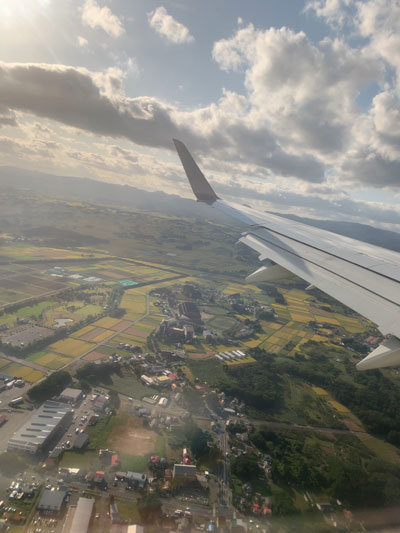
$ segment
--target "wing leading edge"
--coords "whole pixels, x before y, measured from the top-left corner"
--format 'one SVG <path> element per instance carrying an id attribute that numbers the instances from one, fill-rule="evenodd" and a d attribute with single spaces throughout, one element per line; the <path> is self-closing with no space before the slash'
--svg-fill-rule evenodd
<path id="1" fill-rule="evenodd" d="M 193 191 L 198 201 L 204 202 L 245 223 L 249 227 L 242 235 L 240 241 L 256 251 L 264 265 L 246 278 L 248 282 L 274 281 L 286 278 L 293 273 L 377 324 L 379 329 L 387 338 L 384 343 L 356 365 L 361 370 L 391 366 L 400 366 L 400 254 L 320 229 L 267 213 L 263 213 L 239 204 L 227 202 L 219 199 L 183 143 L 174 139 L 174 143 Z"/>

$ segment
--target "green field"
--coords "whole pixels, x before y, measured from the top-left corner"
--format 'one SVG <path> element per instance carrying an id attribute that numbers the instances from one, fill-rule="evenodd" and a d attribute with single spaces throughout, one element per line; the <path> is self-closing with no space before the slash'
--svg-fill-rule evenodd
<path id="1" fill-rule="evenodd" d="M 38 319 L 44 310 L 56 304 L 56 300 L 45 300 L 33 305 L 28 305 L 20 308 L 16 311 L 11 313 L 5 313 L 0 316 L 0 324 L 8 323 L 11 327 L 14 323 L 18 318 L 33 318 Z M 0 301 L 1 299 L 1 293 L 0 295 Z"/>
<path id="2" fill-rule="evenodd" d="M 110 390 L 114 390 L 115 391 L 137 399 L 141 399 L 145 396 L 150 396 L 157 393 L 157 389 L 143 385 L 142 383 L 138 381 L 136 377 L 132 376 L 121 377 L 113 374 L 112 379 L 112 385 L 109 386 Z"/>

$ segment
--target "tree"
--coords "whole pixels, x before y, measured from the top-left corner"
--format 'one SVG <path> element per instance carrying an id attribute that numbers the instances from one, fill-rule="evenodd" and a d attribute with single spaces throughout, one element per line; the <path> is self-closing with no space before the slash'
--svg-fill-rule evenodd
<path id="1" fill-rule="evenodd" d="M 246 482 L 250 482 L 253 480 L 258 479 L 262 472 L 258 464 L 257 456 L 253 453 L 247 453 L 249 454 L 244 454 L 238 457 L 234 458 L 231 464 L 231 468 L 232 474 L 242 481 Z"/>
<path id="2" fill-rule="evenodd" d="M 157 495 L 153 493 L 144 493 L 139 497 L 137 504 L 138 510 L 142 521 L 147 524 L 151 524 L 155 522 L 162 517 L 162 507 L 161 502 Z"/>
<path id="3" fill-rule="evenodd" d="M 71 375 L 66 371 L 59 371 L 52 374 L 38 384 L 31 388 L 28 393 L 29 397 L 34 401 L 44 401 L 54 396 L 58 395 L 62 392 L 64 388 L 70 384 L 72 380 Z"/>

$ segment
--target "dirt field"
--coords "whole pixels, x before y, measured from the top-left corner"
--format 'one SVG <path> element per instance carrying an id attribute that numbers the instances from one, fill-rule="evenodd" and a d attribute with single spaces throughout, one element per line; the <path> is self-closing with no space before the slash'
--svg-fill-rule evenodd
<path id="1" fill-rule="evenodd" d="M 108 442 L 110 448 L 118 450 L 122 453 L 139 456 L 152 452 L 156 446 L 157 434 L 154 432 L 143 428 L 143 424 L 142 419 L 128 415 L 126 419 L 126 423 L 117 430 L 113 432 Z"/>
<path id="2" fill-rule="evenodd" d="M 99 352 L 93 351 L 86 355 L 83 359 L 89 361 L 93 361 L 106 358 L 107 357 L 108 357 L 107 355 Z"/>
<path id="3" fill-rule="evenodd" d="M 205 353 L 191 353 L 190 355 L 189 353 L 189 358 L 192 359 L 206 359 L 210 357 L 212 355 Z"/>

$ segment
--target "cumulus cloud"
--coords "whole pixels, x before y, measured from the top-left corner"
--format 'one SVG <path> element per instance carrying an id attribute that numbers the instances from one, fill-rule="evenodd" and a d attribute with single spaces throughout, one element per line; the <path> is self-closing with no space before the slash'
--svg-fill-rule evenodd
<path id="1" fill-rule="evenodd" d="M 148 13 L 148 19 L 150 27 L 156 31 L 159 34 L 164 37 L 170 42 L 176 44 L 180 44 L 193 42 L 194 40 L 187 27 L 172 17 L 162 5 L 155 10 Z"/>
<path id="2" fill-rule="evenodd" d="M 317 182 L 323 179 L 324 168 L 322 164 L 309 155 L 296 155 L 285 152 L 265 123 L 255 121 L 249 116 L 245 97 L 226 91 L 218 103 L 188 112 L 181 111 L 176 107 L 150 97 L 128 98 L 123 91 L 124 72 L 115 67 L 103 73 L 93 73 L 81 68 L 42 64 L 2 64 L 0 66 L 0 100 L 10 108 L 55 120 L 67 125 L 104 136 L 125 138 L 137 144 L 155 147 L 171 148 L 171 139 L 175 137 L 184 139 L 195 153 L 231 161 L 232 168 L 236 166 L 249 170 L 252 164 L 267 175 L 297 176 L 305 180 Z"/>
<path id="3" fill-rule="evenodd" d="M 239 30 L 232 38 L 219 41 L 214 45 L 213 58 L 226 70 L 235 70 L 244 69 L 246 86 L 249 92 L 249 98 L 255 113 L 260 117 L 267 119 L 273 131 L 295 150 L 304 151 L 315 156 L 323 157 L 326 162 L 342 151 L 349 141 L 350 126 L 359 114 L 355 102 L 361 87 L 381 77 L 382 72 L 378 61 L 358 50 L 350 48 L 344 41 L 325 39 L 317 44 L 312 43 L 303 32 L 296 33 L 286 28 L 262 30 L 257 30 L 251 25 Z"/>
<path id="4" fill-rule="evenodd" d="M 396 0 L 311 0 L 306 7 L 333 27 L 338 24 L 346 25 L 351 33 L 364 39 L 362 50 L 365 56 L 380 62 L 384 76 L 376 79 L 380 86 L 365 113 L 356 117 L 350 130 L 351 141 L 347 151 L 342 154 L 342 159 L 337 168 L 341 171 L 344 179 L 377 187 L 398 187 L 400 183 L 400 131 L 399 127 L 400 109 L 399 95 L 400 87 L 400 3 Z"/>
<path id="5" fill-rule="evenodd" d="M 82 22 L 86 25 L 92 28 L 101 28 L 112 37 L 116 38 L 121 36 L 125 31 L 121 21 L 115 14 L 113 14 L 109 7 L 105 6 L 101 7 L 97 4 L 96 0 L 86 0 L 82 8 Z"/>

